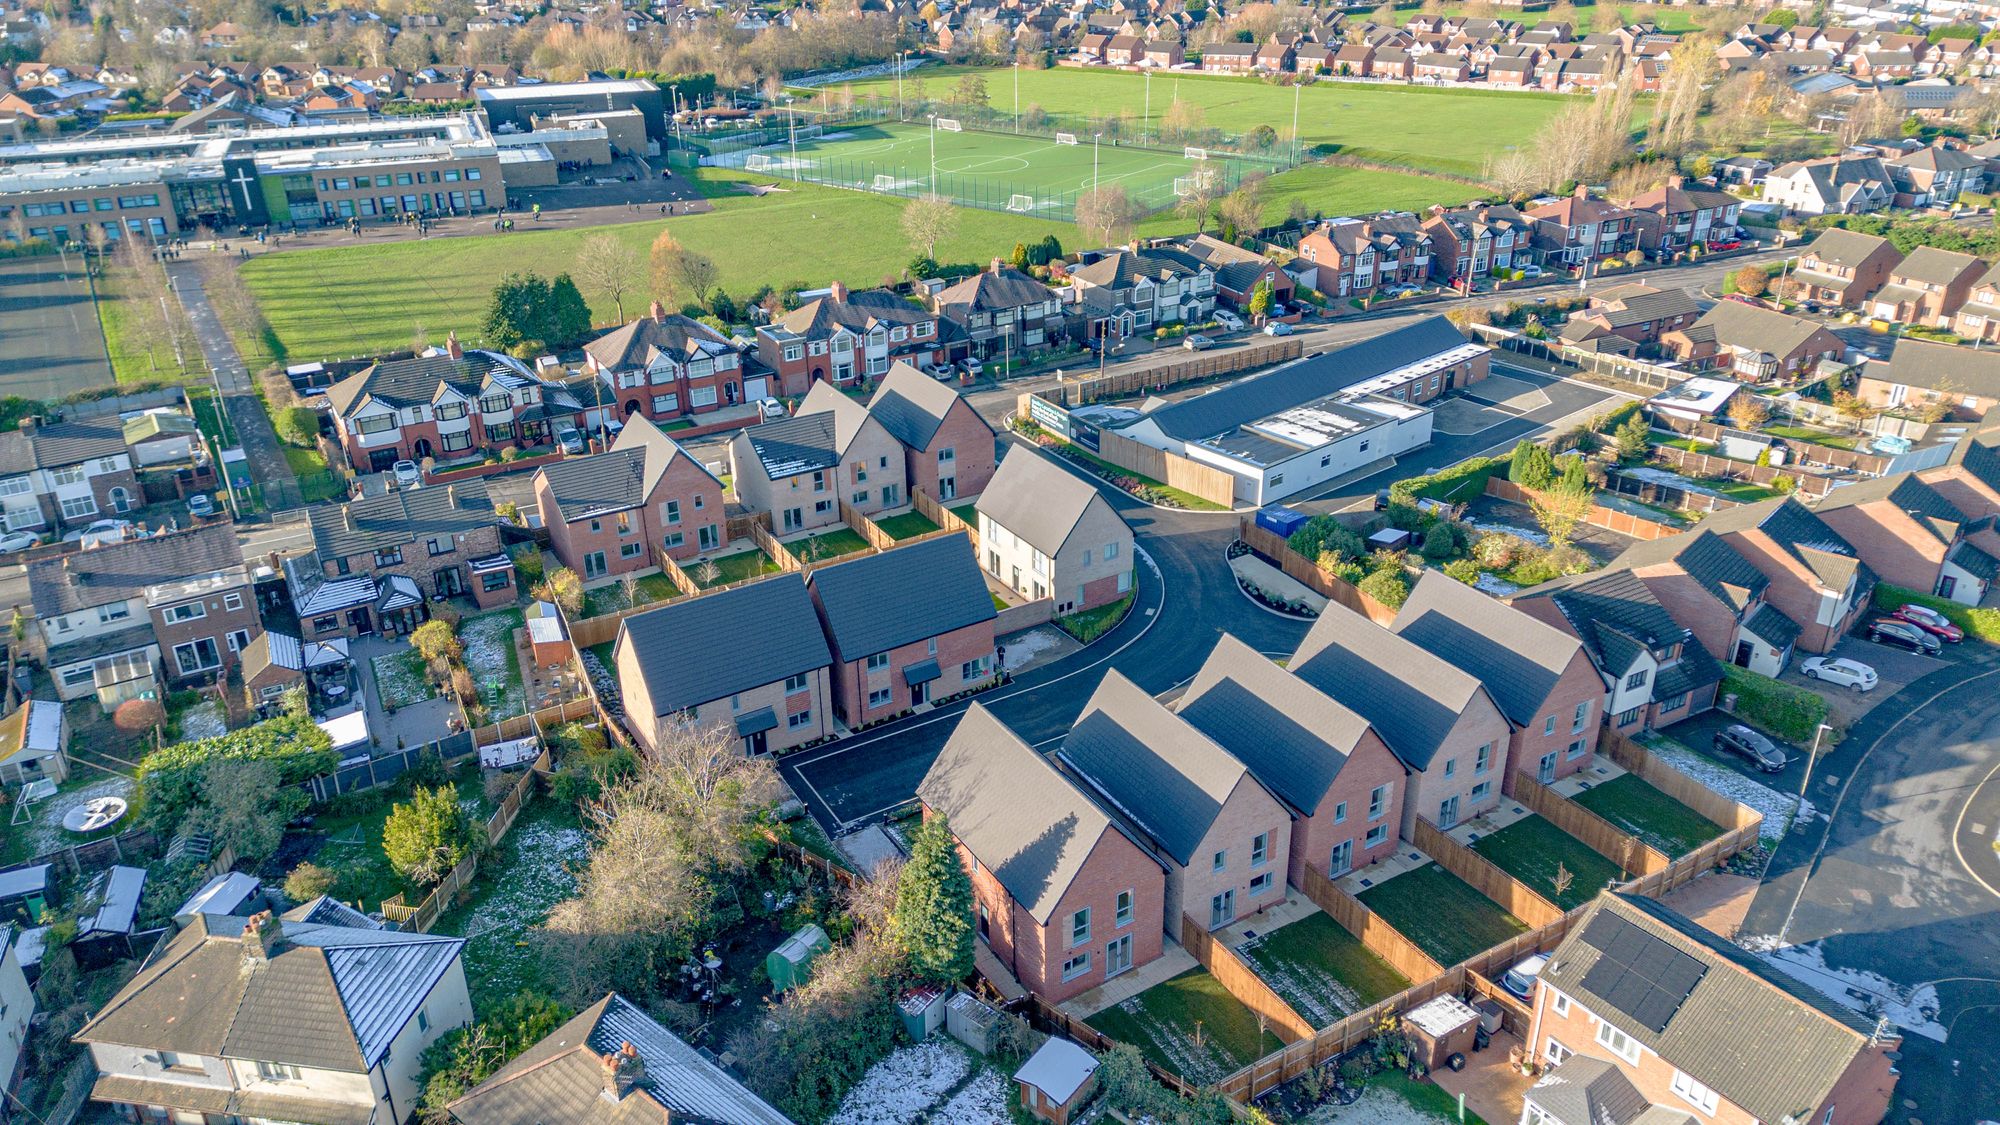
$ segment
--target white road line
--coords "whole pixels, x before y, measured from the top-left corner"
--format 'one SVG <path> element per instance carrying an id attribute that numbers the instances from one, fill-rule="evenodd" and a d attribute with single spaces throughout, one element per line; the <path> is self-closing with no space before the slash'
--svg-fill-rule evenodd
<path id="1" fill-rule="evenodd" d="M 2000 889 L 1989 883 L 1973 870 L 1965 858 L 1959 839 L 1960 830 L 1969 809 L 1983 787 L 1994 780 L 1996 774 L 2000 774 L 2000 763 L 1996 763 L 1968 795 L 1955 820 L 1952 833 L 1952 841 L 1955 857 L 1966 872 L 1987 891 L 2000 898 Z M 1974 825 L 1975 832 L 1983 835 L 1983 826 Z"/>

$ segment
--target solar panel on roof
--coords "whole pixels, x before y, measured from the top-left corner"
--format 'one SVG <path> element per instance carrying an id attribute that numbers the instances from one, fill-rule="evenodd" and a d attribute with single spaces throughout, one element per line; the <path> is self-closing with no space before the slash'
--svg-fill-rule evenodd
<path id="1" fill-rule="evenodd" d="M 1584 940 L 1599 950 L 1599 959 L 1585 975 L 1581 986 L 1637 1022 L 1657 1032 L 1662 1031 L 1708 970 L 1704 963 L 1623 918 L 1600 912 L 1585 929 Z"/>

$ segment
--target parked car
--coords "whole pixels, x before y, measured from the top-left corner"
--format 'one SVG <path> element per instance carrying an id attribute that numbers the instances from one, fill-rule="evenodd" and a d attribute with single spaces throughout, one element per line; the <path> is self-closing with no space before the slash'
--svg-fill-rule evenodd
<path id="1" fill-rule="evenodd" d="M 1502 976 L 1500 983 L 1512 995 L 1525 1002 L 1531 1002 L 1535 983 L 1550 959 L 1546 954 L 1534 954 L 1518 962 Z"/>
<path id="2" fill-rule="evenodd" d="M 215 515 L 218 510 L 210 495 L 202 493 L 196 493 L 189 496 L 187 500 L 187 506 L 191 515 L 197 518 L 207 518 Z"/>
<path id="3" fill-rule="evenodd" d="M 967 376 L 976 378 L 982 373 L 983 365 L 981 361 L 975 358 L 968 357 L 959 362 L 961 367 Z"/>
<path id="4" fill-rule="evenodd" d="M 1378 490 L 1375 496 L 1373 506 L 1374 512 L 1386 511 L 1390 508 L 1392 500 L 1392 491 L 1386 487 Z"/>
<path id="5" fill-rule="evenodd" d="M 131 521 L 119 519 L 102 519 L 94 522 L 79 530 L 69 532 L 64 537 L 64 542 L 77 542 L 85 549 L 122 541 L 129 536 L 133 528 Z"/>
<path id="6" fill-rule="evenodd" d="M 1246 325 L 1242 318 L 1227 310 L 1218 309 L 1213 314 L 1214 320 L 1225 329 L 1231 331 L 1239 331 L 1244 329 Z"/>
<path id="7" fill-rule="evenodd" d="M 1273 321 L 1265 326 L 1264 333 L 1268 336 L 1279 337 L 1292 335 L 1294 330 L 1290 324 L 1280 321 Z"/>
<path id="8" fill-rule="evenodd" d="M 1770 739 L 1745 725 L 1734 724 L 1714 735 L 1712 745 L 1717 752 L 1737 755 L 1744 758 L 1761 771 L 1771 773 L 1781 772 L 1788 759 Z"/>
<path id="9" fill-rule="evenodd" d="M 1903 648 L 1916 653 L 1927 655 L 1939 653 L 1944 645 L 1940 639 L 1909 622 L 1891 618 L 1875 621 L 1869 628 L 1869 639 L 1874 642 Z"/>
<path id="10" fill-rule="evenodd" d="M 1842 658 L 1831 658 L 1817 656 L 1807 659 L 1802 666 L 1802 672 L 1807 678 L 1847 687 L 1856 694 L 1872 690 L 1877 686 L 1878 676 L 1873 668 L 1860 662 Z"/>
<path id="11" fill-rule="evenodd" d="M 13 531 L 0 536 L 0 553 L 11 553 L 25 550 L 40 544 L 43 538 L 37 533 L 23 531 Z"/>
<path id="12" fill-rule="evenodd" d="M 932 364 L 924 369 L 927 374 L 940 381 L 950 381 L 956 377 L 956 373 L 951 364 Z"/>
<path id="13" fill-rule="evenodd" d="M 415 461 L 406 459 L 394 462 L 391 469 L 396 485 L 400 488 L 412 488 L 420 486 L 422 482 L 421 470 Z"/>
<path id="14" fill-rule="evenodd" d="M 1405 283 L 1388 288 L 1382 292 L 1382 296 L 1390 298 L 1399 298 L 1414 295 L 1420 292 L 1419 286 Z"/>
<path id="15" fill-rule="evenodd" d="M 787 416 L 785 410 L 777 398 L 767 397 L 758 401 L 758 406 L 761 418 L 767 421 L 781 419 Z"/>
<path id="16" fill-rule="evenodd" d="M 1214 346 L 1214 340 L 1205 335 L 1197 333 L 1189 335 L 1183 339 L 1182 346 L 1186 349 L 1192 351 L 1199 351 L 1206 350 Z"/>
<path id="17" fill-rule="evenodd" d="M 1541 279 L 1544 275 L 1544 271 L 1539 265 L 1528 265 L 1520 267 L 1519 271 L 1523 279 Z"/>
<path id="18" fill-rule="evenodd" d="M 572 426 L 565 426 L 557 431 L 557 441 L 564 454 L 579 455 L 586 452 L 587 446 L 583 435 Z"/>
<path id="19" fill-rule="evenodd" d="M 1963 631 L 1937 610 L 1914 604 L 1906 604 L 1893 612 L 1892 618 L 1912 625 L 1945 642 L 1956 643 L 1963 641 Z"/>

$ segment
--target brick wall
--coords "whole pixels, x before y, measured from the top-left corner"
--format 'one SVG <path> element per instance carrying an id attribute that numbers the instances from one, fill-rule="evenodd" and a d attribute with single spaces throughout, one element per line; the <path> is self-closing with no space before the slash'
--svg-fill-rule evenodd
<path id="1" fill-rule="evenodd" d="M 206 638 L 212 640 L 221 662 L 220 667 L 204 670 L 210 672 L 239 665 L 239 653 L 228 648 L 227 637 L 231 632 L 241 630 L 252 640 L 263 631 L 253 592 L 245 585 L 151 609 L 153 629 L 160 648 L 164 674 L 171 680 L 187 679 L 205 673 L 199 672 L 183 676 L 172 650 L 174 646 Z M 199 601 L 205 616 L 188 621 L 170 622 L 164 610 Z M 229 608 L 231 598 L 235 598 L 235 608 Z"/>
<path id="2" fill-rule="evenodd" d="M 931 496 L 945 498 L 972 496 L 983 492 L 996 467 L 995 438 L 992 430 L 970 405 L 962 399 L 951 408 L 927 449 L 908 449 L 908 485 L 911 490 L 921 489 Z M 953 450 L 953 459 L 941 472 L 936 453 L 947 446 Z M 939 479 L 948 475 L 954 482 L 952 497 L 946 497 Z"/>
<path id="3" fill-rule="evenodd" d="M 1288 880 L 1300 884 L 1302 870 L 1308 867 L 1328 875 L 1332 849 L 1344 841 L 1351 841 L 1350 867 L 1361 868 L 1374 862 L 1396 849 L 1402 820 L 1401 811 L 1406 789 L 1404 768 L 1371 727 L 1342 767 L 1332 786 L 1311 815 L 1293 821 Z M 1369 796 L 1374 788 L 1387 784 L 1391 792 L 1378 819 L 1369 818 Z M 1368 831 L 1378 825 L 1386 828 L 1383 842 L 1369 848 L 1365 842 Z M 1336 806 L 1345 802 L 1345 819 L 1336 823 Z"/>
<path id="4" fill-rule="evenodd" d="M 1108 943 L 1127 935 L 1132 936 L 1131 961 L 1135 969 L 1160 957 L 1164 947 L 1165 879 L 1160 866 L 1117 831 L 1108 831 L 1098 840 L 1044 926 L 1010 897 L 986 864 L 972 864 L 975 896 L 981 911 L 980 930 L 997 956 L 1029 991 L 1052 1003 L 1059 1003 L 1104 983 Z M 1085 908 L 1092 912 L 1088 940 L 1071 945 L 1073 915 Z M 1064 963 L 1086 951 L 1091 958 L 1087 969 L 1070 981 L 1062 980 Z M 1134 894 L 1130 923 L 1117 925 L 1117 897 L 1126 890 Z"/>
<path id="5" fill-rule="evenodd" d="M 1935 589 L 1947 547 L 1934 534 L 1886 501 L 1820 510 L 1819 517 L 1854 546 L 1863 561 L 1887 583 L 1928 593 Z"/>
<path id="6" fill-rule="evenodd" d="M 942 675 L 927 685 L 928 699 L 942 698 L 990 681 L 994 671 L 995 636 L 993 622 L 988 620 L 892 649 L 886 667 L 870 672 L 866 667 L 867 654 L 839 654 L 842 661 L 834 666 L 834 700 L 837 712 L 851 726 L 884 718 L 910 708 L 912 690 L 903 673 L 907 667 L 935 658 Z M 985 660 L 986 675 L 968 681 L 961 676 L 961 665 L 974 660 Z M 890 699 L 872 708 L 867 702 L 870 692 L 887 688 Z M 936 641 L 935 656 L 929 652 L 929 640 Z"/>
<path id="7" fill-rule="evenodd" d="M 1726 533 L 1724 539 L 1770 580 L 1763 597 L 1802 628 L 1795 647 L 1807 652 L 1824 654 L 1837 643 L 1862 607 L 1859 599 L 1838 622 L 1820 624 L 1823 599 L 1818 578 L 1760 531 Z"/>
<path id="8" fill-rule="evenodd" d="M 1961 466 L 1945 466 L 1919 472 L 1919 478 L 1929 484 L 1962 512 L 1975 519 L 1991 514 L 2000 513 L 2000 490 L 1984 482 Z"/>
<path id="9" fill-rule="evenodd" d="M 1554 779 L 1560 779 L 1587 767 L 1592 760 L 1606 703 L 1606 686 L 1588 655 L 1579 647 L 1529 727 L 1511 731 L 1505 787 L 1511 796 L 1511 784 L 1518 771 L 1537 776 L 1542 756 L 1555 754 Z M 1585 704 L 1588 709 L 1582 730 L 1575 730 L 1576 708 Z M 1580 739 L 1582 751 L 1572 757 L 1570 749 Z M 1555 720 L 1552 732 L 1547 724 L 1551 716 Z"/>
<path id="10" fill-rule="evenodd" d="M 1482 691 L 1460 716 L 1425 770 L 1412 773 L 1403 811 L 1402 835 L 1409 837 L 1416 816 L 1438 821 L 1441 803 L 1452 796 L 1459 797 L 1458 820 L 1468 820 L 1498 803 L 1508 767 L 1509 724 Z M 1492 746 L 1488 767 L 1483 773 L 1476 770 L 1477 749 L 1483 744 Z M 1481 784 L 1491 782 L 1483 797 L 1474 797 L 1473 790 Z M 1456 761 L 1455 774 L 1446 777 L 1446 762 Z"/>
<path id="11" fill-rule="evenodd" d="M 1205 925 L 1211 918 L 1211 899 L 1228 891 L 1234 891 L 1234 916 L 1241 919 L 1284 901 L 1290 853 L 1291 817 L 1280 803 L 1246 774 L 1220 810 L 1186 866 L 1169 872 L 1166 927 L 1177 935 L 1182 911 Z M 1266 858 L 1261 865 L 1252 865 L 1254 838 L 1261 834 L 1267 834 Z M 1251 881 L 1266 874 L 1271 878 L 1261 893 L 1251 894 Z M 1221 870 L 1215 869 L 1213 858 L 1219 851 L 1226 856 Z"/>

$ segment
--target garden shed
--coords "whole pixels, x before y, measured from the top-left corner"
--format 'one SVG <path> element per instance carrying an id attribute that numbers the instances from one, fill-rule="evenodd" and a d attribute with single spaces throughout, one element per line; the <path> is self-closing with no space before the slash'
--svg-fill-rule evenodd
<path id="1" fill-rule="evenodd" d="M 990 1054 L 994 1047 L 1001 1013 L 969 993 L 959 992 L 951 998 L 946 1008 L 946 1029 L 949 1034 L 982 1055 Z"/>
<path id="2" fill-rule="evenodd" d="M 830 948 L 830 940 L 818 924 L 809 923 L 792 934 L 766 957 L 765 967 L 774 993 L 781 994 L 789 989 L 803 984 L 809 977 L 811 964 L 819 954 Z"/>
<path id="3" fill-rule="evenodd" d="M 942 989 L 935 987 L 920 987 L 905 991 L 899 1002 L 899 1012 L 904 1029 L 912 1040 L 921 1041 L 944 1024 L 946 1016 L 946 994 Z"/>

